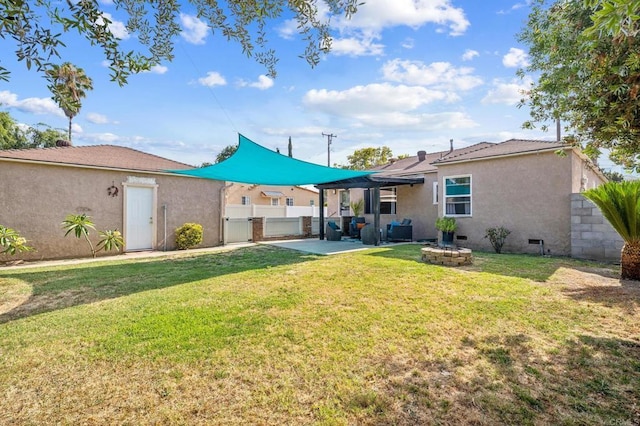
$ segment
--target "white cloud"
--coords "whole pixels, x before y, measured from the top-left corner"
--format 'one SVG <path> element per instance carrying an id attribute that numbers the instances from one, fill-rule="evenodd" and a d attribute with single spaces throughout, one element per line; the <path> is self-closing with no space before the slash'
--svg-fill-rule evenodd
<path id="1" fill-rule="evenodd" d="M 522 80 L 516 79 L 506 82 L 499 79 L 493 80 L 493 87 L 481 101 L 484 104 L 500 104 L 515 105 L 526 95 L 526 91 L 530 89 L 532 81 L 529 77 Z"/>
<path id="2" fill-rule="evenodd" d="M 28 98 L 19 100 L 17 95 L 8 91 L 0 91 L 0 105 L 18 110 L 24 112 L 42 115 L 51 114 L 60 117 L 65 117 L 63 112 L 51 98 Z"/>
<path id="3" fill-rule="evenodd" d="M 427 65 L 419 61 L 414 61 L 395 59 L 384 64 L 382 68 L 383 76 L 386 80 L 413 85 L 432 86 L 437 89 L 450 90 L 469 90 L 482 84 L 483 82 L 481 78 L 473 75 L 474 69 L 469 67 L 456 68 L 451 64 L 447 62 L 435 62 Z"/>
<path id="4" fill-rule="evenodd" d="M 180 18 L 183 30 L 182 29 L 181 35 L 187 42 L 198 45 L 204 44 L 209 31 L 207 24 L 195 16 L 181 13 Z"/>
<path id="5" fill-rule="evenodd" d="M 526 1 L 528 2 L 522 2 L 514 4 L 510 9 L 505 10 L 503 9 L 498 11 L 497 14 L 502 15 L 508 14 L 512 12 L 525 7 L 529 5 L 531 1 Z"/>
<path id="6" fill-rule="evenodd" d="M 413 38 L 407 37 L 401 44 L 401 46 L 406 49 L 413 49 L 415 45 L 415 41 Z"/>
<path id="7" fill-rule="evenodd" d="M 247 82 L 243 80 L 239 81 L 238 85 L 242 87 L 251 87 L 256 88 L 260 90 L 265 90 L 271 88 L 274 84 L 274 80 L 265 75 L 260 75 L 257 81 L 253 82 Z"/>
<path id="8" fill-rule="evenodd" d="M 517 67 L 524 67 L 529 65 L 528 54 L 524 50 L 517 48 L 510 48 L 509 52 L 504 56 L 502 61 L 504 66 L 512 68 Z"/>
<path id="9" fill-rule="evenodd" d="M 299 31 L 298 24 L 296 20 L 291 19 L 290 20 L 286 20 L 283 24 L 276 28 L 276 31 L 280 37 L 285 38 L 283 39 L 291 40 L 295 38 Z"/>
<path id="10" fill-rule="evenodd" d="M 434 24 L 447 28 L 450 35 L 455 36 L 462 35 L 471 23 L 466 19 L 463 9 L 454 7 L 449 0 L 433 0 L 427 1 L 405 0 L 370 0 L 359 6 L 358 11 L 350 20 L 343 18 L 336 19 L 338 26 L 342 31 L 346 29 L 379 32 L 385 28 L 400 26 L 407 26 L 413 28 L 418 28 L 427 24 Z"/>
<path id="11" fill-rule="evenodd" d="M 308 91 L 303 98 L 303 102 L 307 107 L 332 114 L 351 117 L 363 116 L 369 114 L 374 114 L 410 111 L 435 101 L 450 102 L 459 100 L 455 94 L 442 91 L 432 90 L 422 87 L 385 84 L 372 84 L 364 86 L 358 86 L 342 91 L 315 89 Z"/>
<path id="12" fill-rule="evenodd" d="M 126 40 L 130 38 L 130 35 L 126 28 L 125 24 L 123 22 L 115 20 L 112 15 L 104 11 L 101 15 L 111 23 L 108 26 L 108 27 L 112 34 L 117 38 L 122 40 Z M 100 18 L 97 23 L 102 23 Z"/>
<path id="13" fill-rule="evenodd" d="M 168 67 L 161 65 L 153 65 L 148 72 L 155 74 L 160 74 L 160 75 L 164 74 L 168 71 Z"/>
<path id="14" fill-rule="evenodd" d="M 78 124 L 74 122 L 73 124 L 72 122 L 72 134 L 82 134 L 83 132 L 83 128 Z"/>
<path id="15" fill-rule="evenodd" d="M 204 86 L 210 87 L 219 86 L 223 86 L 227 84 L 226 80 L 222 75 L 217 72 L 212 71 L 207 73 L 207 76 L 198 79 L 198 83 Z"/>
<path id="16" fill-rule="evenodd" d="M 86 120 L 92 123 L 97 124 L 105 124 L 109 123 L 109 122 L 108 118 L 104 115 L 96 113 L 88 113 L 86 116 Z"/>
<path id="17" fill-rule="evenodd" d="M 475 50 L 469 49 L 467 49 L 462 56 L 462 60 L 465 61 L 469 61 L 473 59 L 474 58 L 479 56 L 479 52 Z"/>
<path id="18" fill-rule="evenodd" d="M 349 38 L 339 38 L 332 41 L 331 53 L 340 56 L 344 55 L 355 56 L 381 56 L 384 52 L 384 45 L 378 43 L 374 43 L 374 38 L 367 39 L 361 38 L 351 37 Z"/>

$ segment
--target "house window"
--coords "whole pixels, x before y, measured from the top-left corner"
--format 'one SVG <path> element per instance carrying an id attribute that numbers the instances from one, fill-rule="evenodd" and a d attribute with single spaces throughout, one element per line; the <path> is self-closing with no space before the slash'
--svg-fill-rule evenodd
<path id="1" fill-rule="evenodd" d="M 472 211 L 471 206 L 472 193 L 471 188 L 471 175 L 461 176 L 445 177 L 444 182 L 445 186 L 444 190 L 445 208 L 445 215 L 450 216 L 470 216 Z"/>
<path id="2" fill-rule="evenodd" d="M 433 204 L 436 205 L 438 204 L 439 197 L 438 190 L 439 186 L 437 181 L 436 181 L 434 182 L 433 183 L 433 191 L 432 196 Z"/>
<path id="3" fill-rule="evenodd" d="M 397 196 L 396 191 L 396 187 L 388 187 L 386 188 L 380 188 L 380 214 L 396 214 Z M 369 190 L 364 190 L 365 208 L 365 214 L 373 214 L 373 191 Z"/>
<path id="4" fill-rule="evenodd" d="M 311 199 L 309 205 L 311 206 L 315 206 L 315 200 L 313 199 Z"/>
<path id="5" fill-rule="evenodd" d="M 244 205 L 249 205 L 251 204 L 251 200 L 250 196 L 242 196 L 241 200 L 241 204 Z"/>
<path id="6" fill-rule="evenodd" d="M 279 198 L 271 198 L 271 206 L 279 206 Z"/>
<path id="7" fill-rule="evenodd" d="M 294 199 L 291 197 L 287 197 L 286 200 L 286 205 L 291 207 L 294 206 Z"/>

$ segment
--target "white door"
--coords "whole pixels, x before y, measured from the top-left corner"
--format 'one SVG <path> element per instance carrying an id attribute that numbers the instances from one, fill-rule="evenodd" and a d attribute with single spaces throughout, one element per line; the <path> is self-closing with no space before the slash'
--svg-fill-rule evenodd
<path id="1" fill-rule="evenodd" d="M 155 227 L 154 220 L 154 187 L 144 187 L 126 186 L 126 207 L 125 242 L 126 250 L 146 250 L 153 249 L 153 239 Z"/>

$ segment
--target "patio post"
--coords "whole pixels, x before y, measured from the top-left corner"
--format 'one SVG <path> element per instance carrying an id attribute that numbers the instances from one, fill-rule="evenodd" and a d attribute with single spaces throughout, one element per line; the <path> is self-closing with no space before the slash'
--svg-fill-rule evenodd
<path id="1" fill-rule="evenodd" d="M 320 241 L 325 239 L 324 218 L 324 206 L 325 202 L 324 189 L 320 188 L 319 189 L 319 209 L 320 207 L 319 216 L 319 237 Z"/>
<path id="2" fill-rule="evenodd" d="M 373 201 L 372 199 L 374 218 L 374 224 L 373 224 L 375 232 L 375 244 L 376 246 L 380 245 L 380 187 L 376 185 L 373 189 Z"/>

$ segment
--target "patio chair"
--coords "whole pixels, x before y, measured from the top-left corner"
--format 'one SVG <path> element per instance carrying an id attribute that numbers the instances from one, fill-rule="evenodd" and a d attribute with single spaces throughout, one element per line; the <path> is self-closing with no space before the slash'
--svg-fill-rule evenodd
<path id="1" fill-rule="evenodd" d="M 353 217 L 349 225 L 349 234 L 351 238 L 360 238 L 360 234 L 361 228 L 365 226 L 366 220 L 364 217 Z"/>
<path id="2" fill-rule="evenodd" d="M 387 241 L 412 241 L 412 230 L 411 219 L 403 219 L 403 222 L 396 222 L 394 221 L 387 225 Z"/>
<path id="3" fill-rule="evenodd" d="M 331 221 L 329 221 L 326 225 L 326 230 L 325 232 L 327 241 L 340 241 L 342 237 L 342 232 L 340 228 L 335 222 Z"/>

